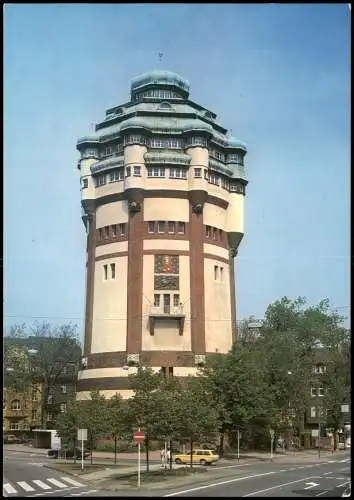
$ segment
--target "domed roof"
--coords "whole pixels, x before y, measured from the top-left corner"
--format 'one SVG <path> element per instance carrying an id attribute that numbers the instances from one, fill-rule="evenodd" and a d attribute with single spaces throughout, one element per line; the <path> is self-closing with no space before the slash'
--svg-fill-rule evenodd
<path id="1" fill-rule="evenodd" d="M 247 152 L 247 148 L 245 144 L 241 141 L 233 137 L 229 137 L 228 140 L 228 147 L 231 147 L 241 149 Z"/>
<path id="2" fill-rule="evenodd" d="M 173 85 L 179 87 L 185 91 L 189 93 L 190 87 L 189 82 L 177 74 L 169 71 L 163 70 L 153 70 L 143 74 L 136 77 L 132 79 L 131 86 L 131 90 L 133 91 L 150 84 L 156 84 Z"/>
<path id="3" fill-rule="evenodd" d="M 213 127 L 210 125 L 200 120 L 196 119 L 195 120 L 191 120 L 185 121 L 187 122 L 183 124 L 182 129 L 183 131 L 200 130 L 205 131 L 211 133 L 213 133 Z"/>
<path id="4" fill-rule="evenodd" d="M 126 129 L 135 127 L 140 128 L 150 128 L 149 122 L 140 117 L 132 117 L 121 124 L 120 130 L 124 130 Z"/>
<path id="5" fill-rule="evenodd" d="M 79 138 L 77 142 L 78 145 L 84 143 L 98 142 L 99 138 L 96 136 L 90 135 L 92 136 L 84 136 Z"/>

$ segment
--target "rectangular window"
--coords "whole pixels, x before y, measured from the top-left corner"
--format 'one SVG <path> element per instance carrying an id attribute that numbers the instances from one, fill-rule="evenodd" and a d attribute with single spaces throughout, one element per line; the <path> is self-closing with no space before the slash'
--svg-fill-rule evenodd
<path id="1" fill-rule="evenodd" d="M 204 169 L 204 178 L 207 180 L 209 180 L 209 173 L 207 169 Z"/>
<path id="2" fill-rule="evenodd" d="M 139 166 L 134 166 L 133 171 L 133 175 L 136 176 L 141 176 L 141 167 Z"/>
<path id="3" fill-rule="evenodd" d="M 185 234 L 185 222 L 178 222 L 178 233 L 181 234 Z"/>
<path id="4" fill-rule="evenodd" d="M 211 237 L 211 232 L 212 234 L 211 227 L 207 225 L 206 228 L 206 237 L 209 238 Z"/>
<path id="5" fill-rule="evenodd" d="M 220 228 L 219 230 L 219 240 L 222 241 L 223 241 L 223 232 Z"/>
<path id="6" fill-rule="evenodd" d="M 320 397 L 324 396 L 324 389 L 323 387 L 319 387 L 318 390 L 318 396 L 322 396 Z"/>
<path id="7" fill-rule="evenodd" d="M 122 236 L 126 234 L 126 224 L 124 223 L 120 223 L 122 224 L 119 224 L 120 231 L 120 235 Z"/>
<path id="8" fill-rule="evenodd" d="M 109 182 L 115 182 L 123 180 L 124 176 L 124 172 L 123 169 L 118 169 L 111 172 L 110 171 L 109 178 Z"/>
<path id="9" fill-rule="evenodd" d="M 169 367 L 169 376 L 172 377 L 173 375 L 173 367 Z"/>
<path id="10" fill-rule="evenodd" d="M 213 232 L 213 239 L 216 240 L 217 240 L 218 230 L 217 228 L 212 228 Z"/>
<path id="11" fill-rule="evenodd" d="M 48 422 L 52 421 L 52 415 L 53 414 L 49 413 L 47 415 L 47 420 Z"/>
<path id="12" fill-rule="evenodd" d="M 186 179 L 187 177 L 187 172 L 185 168 L 175 167 L 169 169 L 169 177 L 172 178 Z"/>
<path id="13" fill-rule="evenodd" d="M 220 267 L 220 281 L 223 281 L 223 267 Z"/>
<path id="14" fill-rule="evenodd" d="M 165 222 L 163 221 L 159 221 L 158 224 L 158 233 L 164 233 L 165 231 Z"/>
<path id="15" fill-rule="evenodd" d="M 115 238 L 117 237 L 117 225 L 112 225 L 112 237 Z"/>
<path id="16" fill-rule="evenodd" d="M 106 265 L 102 266 L 104 267 L 104 280 L 107 280 L 108 278 L 108 266 Z"/>
<path id="17" fill-rule="evenodd" d="M 156 307 L 160 307 L 160 294 L 155 294 L 154 297 L 154 306 Z"/>
<path id="18" fill-rule="evenodd" d="M 164 307 L 164 311 L 162 311 L 166 314 L 169 314 L 170 312 L 170 295 L 168 294 L 164 294 L 163 298 L 164 302 L 163 305 Z"/>
<path id="19" fill-rule="evenodd" d="M 126 168 L 126 177 L 132 176 L 131 175 L 131 167 L 129 166 L 127 167 Z"/>
<path id="20" fill-rule="evenodd" d="M 115 279 L 116 274 L 115 273 L 115 263 L 114 263 L 110 265 L 111 269 L 111 279 Z"/>
<path id="21" fill-rule="evenodd" d="M 165 168 L 163 167 L 147 167 L 148 178 L 149 177 L 165 177 Z"/>
<path id="22" fill-rule="evenodd" d="M 169 221 L 168 224 L 168 233 L 170 234 L 174 234 L 175 232 L 175 223 L 171 221 Z"/>
<path id="23" fill-rule="evenodd" d="M 315 388 L 311 388 L 311 395 L 312 397 L 317 396 L 317 389 Z"/>
<path id="24" fill-rule="evenodd" d="M 37 416 L 37 409 L 33 410 L 32 411 L 32 420 L 36 420 Z"/>
<path id="25" fill-rule="evenodd" d="M 82 185 L 83 189 L 84 189 L 88 188 L 88 179 L 86 178 L 84 179 L 83 180 Z"/>
<path id="26" fill-rule="evenodd" d="M 38 401 L 38 392 L 37 390 L 33 390 L 32 393 L 32 401 Z"/>
<path id="27" fill-rule="evenodd" d="M 97 185 L 100 186 L 105 185 L 106 183 L 106 174 L 102 174 L 97 177 Z"/>
<path id="28" fill-rule="evenodd" d="M 218 266 L 214 266 L 214 280 L 217 280 L 218 278 Z"/>
<path id="29" fill-rule="evenodd" d="M 102 240 L 103 238 L 103 229 L 101 228 L 99 228 L 99 239 Z"/>
<path id="30" fill-rule="evenodd" d="M 201 178 L 202 174 L 201 176 L 201 170 L 203 169 L 199 168 L 194 168 L 194 176 L 197 178 Z"/>
<path id="31" fill-rule="evenodd" d="M 66 410 L 66 405 L 67 407 L 66 403 L 61 403 L 60 406 L 60 412 L 64 413 Z"/>
<path id="32" fill-rule="evenodd" d="M 173 303 L 174 307 L 178 307 L 180 303 L 180 295 L 178 294 L 174 294 L 173 297 Z"/>
<path id="33" fill-rule="evenodd" d="M 107 239 L 109 238 L 109 226 L 105 226 L 104 229 L 104 238 Z"/>
<path id="34" fill-rule="evenodd" d="M 316 412 L 317 414 L 316 410 L 316 407 L 311 407 L 310 412 L 311 418 L 316 418 Z"/>
<path id="35" fill-rule="evenodd" d="M 148 231 L 150 234 L 155 232 L 155 223 L 154 221 L 150 221 L 149 223 L 148 221 Z"/>
<path id="36" fill-rule="evenodd" d="M 9 426 L 10 430 L 19 430 L 19 423 L 17 422 L 10 422 Z"/>
<path id="37" fill-rule="evenodd" d="M 54 396 L 52 395 L 48 395 L 47 402 L 47 404 L 53 404 Z"/>
<path id="38" fill-rule="evenodd" d="M 161 367 L 161 372 L 164 378 L 165 377 L 167 376 L 167 367 Z"/>
<path id="39" fill-rule="evenodd" d="M 62 394 L 66 394 L 67 392 L 67 386 L 65 385 L 61 385 L 61 392 Z"/>

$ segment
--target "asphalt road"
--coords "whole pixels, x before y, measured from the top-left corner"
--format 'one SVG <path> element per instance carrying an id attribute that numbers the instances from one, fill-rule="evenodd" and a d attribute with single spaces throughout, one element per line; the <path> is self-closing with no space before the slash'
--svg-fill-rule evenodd
<path id="1" fill-rule="evenodd" d="M 86 483 L 79 477 L 75 477 L 42 467 L 51 460 L 44 456 L 32 456 L 4 450 L 3 460 L 4 464 L 3 469 L 3 497 L 10 497 L 22 496 L 30 497 L 51 496 L 109 496 L 108 492 L 101 492 Z"/>
<path id="2" fill-rule="evenodd" d="M 350 459 L 348 458 L 334 459 L 327 462 L 304 464 L 276 463 L 278 462 L 258 464 L 251 468 L 245 468 L 235 469 L 232 478 L 212 481 L 206 485 L 191 487 L 168 493 L 163 496 L 167 497 L 171 496 L 196 497 L 258 497 L 262 496 L 273 497 L 314 497 L 318 496 L 329 497 L 340 497 L 351 478 L 350 473 Z"/>

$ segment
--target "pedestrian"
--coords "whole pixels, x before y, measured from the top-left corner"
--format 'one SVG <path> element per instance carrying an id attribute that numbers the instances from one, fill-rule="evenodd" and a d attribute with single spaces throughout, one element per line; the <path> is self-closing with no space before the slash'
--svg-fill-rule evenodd
<path id="1" fill-rule="evenodd" d="M 166 458 L 165 449 L 162 449 L 160 453 L 161 461 L 161 468 L 165 468 L 166 464 Z"/>
<path id="2" fill-rule="evenodd" d="M 166 458 L 167 464 L 167 466 L 170 462 L 171 458 L 171 452 L 169 447 L 167 450 Z"/>

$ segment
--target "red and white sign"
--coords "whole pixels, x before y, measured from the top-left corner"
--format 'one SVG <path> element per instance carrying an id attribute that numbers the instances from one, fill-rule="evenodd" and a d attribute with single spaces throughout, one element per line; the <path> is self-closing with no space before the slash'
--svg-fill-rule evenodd
<path id="1" fill-rule="evenodd" d="M 142 442 L 144 441 L 145 437 L 144 432 L 140 431 L 136 431 L 138 432 L 135 432 L 134 436 L 135 440 L 137 443 Z"/>

